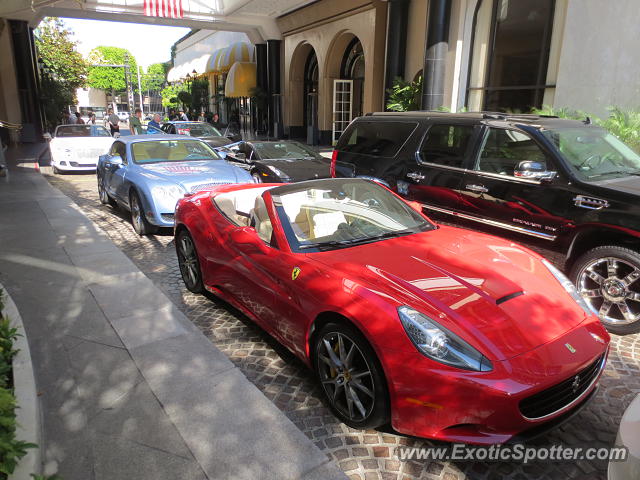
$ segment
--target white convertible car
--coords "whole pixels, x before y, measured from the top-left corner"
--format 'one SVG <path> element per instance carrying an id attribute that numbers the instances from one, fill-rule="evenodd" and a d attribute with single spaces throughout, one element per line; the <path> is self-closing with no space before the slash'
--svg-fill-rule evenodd
<path id="1" fill-rule="evenodd" d="M 51 158 L 51 163 L 54 173 L 59 173 L 63 171 L 95 171 L 99 156 L 108 152 L 114 140 L 106 129 L 100 125 L 60 125 L 56 129 L 50 144 Z"/>

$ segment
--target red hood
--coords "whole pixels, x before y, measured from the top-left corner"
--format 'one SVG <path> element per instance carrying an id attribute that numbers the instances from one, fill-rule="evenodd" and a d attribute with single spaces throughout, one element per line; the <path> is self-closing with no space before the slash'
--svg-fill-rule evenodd
<path id="1" fill-rule="evenodd" d="M 583 321 L 585 314 L 543 264 L 537 255 L 516 244 L 492 236 L 441 226 L 438 230 L 386 240 L 349 248 L 311 254 L 309 256 L 367 288 L 385 294 L 430 316 L 474 345 L 491 359 L 502 360 L 529 351 L 562 335 Z M 506 297 L 521 292 L 525 294 Z"/>

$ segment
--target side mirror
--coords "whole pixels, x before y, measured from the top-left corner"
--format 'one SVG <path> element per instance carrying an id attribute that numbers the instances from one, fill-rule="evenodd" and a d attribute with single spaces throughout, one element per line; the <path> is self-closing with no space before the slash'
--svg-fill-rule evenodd
<path id="1" fill-rule="evenodd" d="M 113 166 L 118 168 L 123 165 L 123 161 L 121 157 L 118 155 L 114 155 L 113 157 L 112 155 L 108 161 L 109 165 Z"/>
<path id="2" fill-rule="evenodd" d="M 265 244 L 258 236 L 256 230 L 252 227 L 241 227 L 233 230 L 230 235 L 231 240 L 239 249 L 247 252 L 248 253 L 264 253 L 268 250 Z"/>
<path id="3" fill-rule="evenodd" d="M 553 171 L 548 171 L 545 162 L 529 161 L 523 161 L 519 163 L 514 171 L 514 177 L 543 181 L 549 181 L 556 177 L 557 172 Z"/>

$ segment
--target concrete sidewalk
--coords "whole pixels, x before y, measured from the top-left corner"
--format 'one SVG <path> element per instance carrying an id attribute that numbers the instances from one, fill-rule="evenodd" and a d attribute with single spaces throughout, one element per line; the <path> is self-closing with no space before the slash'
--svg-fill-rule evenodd
<path id="1" fill-rule="evenodd" d="M 0 279 L 21 312 L 32 355 L 42 414 L 42 450 L 45 474 L 58 473 L 64 480 L 115 479 L 332 479 L 345 478 L 335 465 L 241 373 L 87 217 L 64 195 L 52 187 L 34 168 L 41 145 L 9 152 L 8 158 L 9 178 L 0 178 Z"/>

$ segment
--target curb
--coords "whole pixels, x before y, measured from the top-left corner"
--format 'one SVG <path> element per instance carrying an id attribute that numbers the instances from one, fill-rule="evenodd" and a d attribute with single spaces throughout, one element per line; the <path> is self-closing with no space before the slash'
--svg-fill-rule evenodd
<path id="1" fill-rule="evenodd" d="M 40 445 L 40 412 L 33 369 L 28 342 L 20 314 L 15 304 L 4 286 L 0 283 L 0 288 L 4 291 L 5 307 L 3 314 L 10 318 L 11 326 L 18 329 L 20 335 L 15 342 L 15 348 L 19 350 L 13 360 L 14 391 L 18 407 L 16 411 L 16 420 L 17 424 L 16 435 L 20 440 Z M 41 472 L 41 452 L 39 447 L 28 449 L 27 454 L 20 460 L 13 474 L 9 475 L 9 480 L 31 480 L 31 474 Z"/>

